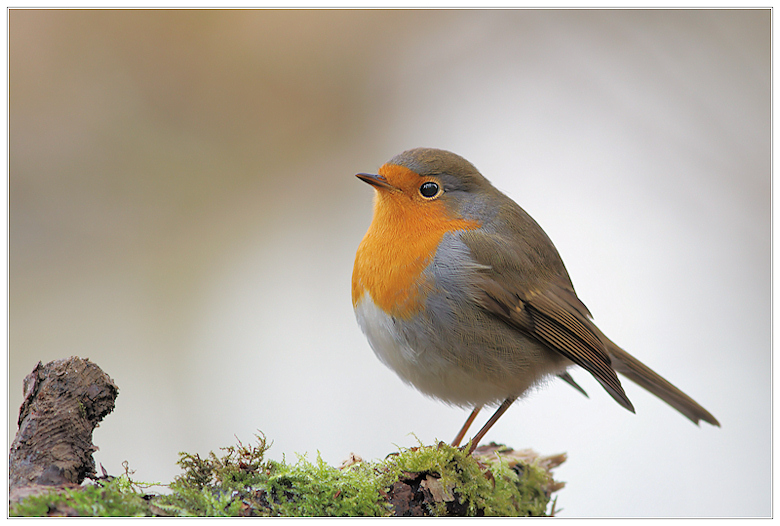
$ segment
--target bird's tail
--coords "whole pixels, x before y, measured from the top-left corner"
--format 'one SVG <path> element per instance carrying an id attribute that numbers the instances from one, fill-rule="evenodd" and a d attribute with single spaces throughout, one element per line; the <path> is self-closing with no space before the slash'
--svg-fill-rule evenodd
<path id="1" fill-rule="evenodd" d="M 612 367 L 618 372 L 661 399 L 698 425 L 700 419 L 712 425 L 720 427 L 719 423 L 714 416 L 691 398 L 645 365 L 609 340 L 604 338 L 607 344 L 607 349 L 612 361 Z"/>

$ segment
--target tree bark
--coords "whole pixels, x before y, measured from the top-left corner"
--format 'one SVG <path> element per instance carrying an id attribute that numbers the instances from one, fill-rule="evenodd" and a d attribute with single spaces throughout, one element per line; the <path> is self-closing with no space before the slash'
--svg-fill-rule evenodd
<path id="1" fill-rule="evenodd" d="M 81 483 L 85 477 L 95 475 L 95 463 L 92 455 L 98 448 L 92 444 L 92 432 L 102 419 L 114 409 L 118 388 L 109 376 L 87 359 L 73 357 L 54 361 L 44 365 L 40 362 L 25 379 L 23 385 L 25 397 L 19 412 L 19 429 L 10 449 L 9 468 L 9 484 L 11 491 L 17 488 L 34 485 L 56 486 Z"/>

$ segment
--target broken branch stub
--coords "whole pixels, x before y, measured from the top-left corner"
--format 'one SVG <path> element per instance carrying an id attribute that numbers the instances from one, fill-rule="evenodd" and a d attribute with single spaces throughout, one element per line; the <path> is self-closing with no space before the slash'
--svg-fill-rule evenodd
<path id="1" fill-rule="evenodd" d="M 92 442 L 93 430 L 103 418 L 113 410 L 118 390 L 112 379 L 93 363 L 86 359 L 72 357 L 67 359 L 56 360 L 44 365 L 40 362 L 24 380 L 23 386 L 25 398 L 20 409 L 17 434 L 11 446 L 9 462 L 9 484 L 11 489 L 36 484 L 45 485 L 80 484 L 86 476 L 95 475 L 95 463 L 92 455 L 97 449 Z"/>

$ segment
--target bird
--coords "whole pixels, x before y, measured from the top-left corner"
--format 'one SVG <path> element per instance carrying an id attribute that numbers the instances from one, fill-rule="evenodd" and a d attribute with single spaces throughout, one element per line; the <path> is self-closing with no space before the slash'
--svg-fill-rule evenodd
<path id="1" fill-rule="evenodd" d="M 698 403 L 610 340 L 593 323 L 591 314 L 575 292 L 570 278 L 556 247 L 535 220 L 509 197 L 494 187 L 469 161 L 450 151 L 431 148 L 416 148 L 402 152 L 381 166 L 376 174 L 358 173 L 356 177 L 374 187 L 373 218 L 357 250 L 352 274 L 351 295 L 357 322 L 377 357 L 407 383 L 430 397 L 473 410 L 451 444 L 458 447 L 483 406 L 498 406 L 493 415 L 470 441 L 469 453 L 473 452 L 486 433 L 517 399 L 555 375 L 586 395 L 567 370 L 578 366 L 588 371 L 617 403 L 632 413 L 636 411 L 623 388 L 617 372 L 650 392 L 698 425 L 701 420 L 719 428 L 719 422 Z"/>

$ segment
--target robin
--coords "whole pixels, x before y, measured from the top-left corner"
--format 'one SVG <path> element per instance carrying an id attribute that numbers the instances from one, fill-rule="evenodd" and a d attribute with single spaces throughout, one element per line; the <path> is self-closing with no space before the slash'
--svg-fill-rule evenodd
<path id="1" fill-rule="evenodd" d="M 470 162 L 453 153 L 439 149 L 417 148 L 398 154 L 380 168 L 377 175 L 360 173 L 356 176 L 375 188 L 373 220 L 357 251 L 352 278 L 352 300 L 358 323 L 379 359 L 406 381 L 427 395 L 455 405 L 474 409 L 452 444 L 458 447 L 483 405 L 498 405 L 498 409 L 471 441 L 470 452 L 515 400 L 546 378 L 554 374 L 585 394 L 566 370 L 575 364 L 590 372 L 619 405 L 635 412 L 615 372 L 620 373 L 663 400 L 696 424 L 701 420 L 718 427 L 718 421 L 698 403 L 608 339 L 592 322 L 590 312 L 578 298 L 558 252 L 544 231 L 521 207 L 490 184 Z"/>

